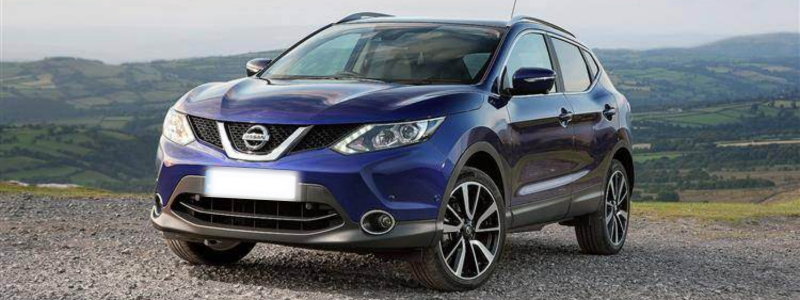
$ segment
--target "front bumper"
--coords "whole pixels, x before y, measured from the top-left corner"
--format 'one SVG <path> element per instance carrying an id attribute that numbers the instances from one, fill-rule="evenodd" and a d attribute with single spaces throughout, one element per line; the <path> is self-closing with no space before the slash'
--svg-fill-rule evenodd
<path id="1" fill-rule="evenodd" d="M 343 250 L 389 250 L 430 247 L 441 225 L 436 220 L 449 177 L 454 167 L 454 160 L 441 152 L 434 141 L 395 149 L 355 155 L 343 155 L 328 149 L 293 154 L 271 162 L 254 162 L 229 159 L 222 150 L 197 141 L 183 147 L 161 137 L 157 163 L 159 169 L 156 192 L 161 198 L 161 214 L 150 214 L 153 225 L 168 237 L 189 240 L 196 239 L 241 240 Z M 328 204 L 336 210 L 343 220 L 341 225 L 324 231 L 305 233 L 286 233 L 219 226 L 215 224 L 206 224 L 185 218 L 172 209 L 176 198 L 183 194 L 204 194 L 204 173 L 210 167 L 249 168 L 293 171 L 297 174 L 300 188 L 297 201 Z M 390 213 L 398 222 L 388 234 L 372 235 L 361 230 L 359 222 L 364 213 L 379 209 Z"/>
<path id="2" fill-rule="evenodd" d="M 437 225 L 435 220 L 424 220 L 399 222 L 393 230 L 386 234 L 378 236 L 368 234 L 362 231 L 358 224 L 345 218 L 344 223 L 339 226 L 316 232 L 306 233 L 283 233 L 215 226 L 191 220 L 172 210 L 173 205 L 177 197 L 173 196 L 164 207 L 160 214 L 151 213 L 151 220 L 154 227 L 163 232 L 166 237 L 187 240 L 203 240 L 207 239 L 224 240 L 239 240 L 255 242 L 266 242 L 315 248 L 345 250 L 389 250 L 423 248 L 431 245 L 436 231 Z M 341 213 L 342 209 L 330 193 L 323 186 L 302 184 L 300 188 L 299 202 L 326 203 Z M 204 187 L 204 178 L 200 176 L 185 176 L 177 186 L 175 195 L 182 193 L 202 194 Z"/>

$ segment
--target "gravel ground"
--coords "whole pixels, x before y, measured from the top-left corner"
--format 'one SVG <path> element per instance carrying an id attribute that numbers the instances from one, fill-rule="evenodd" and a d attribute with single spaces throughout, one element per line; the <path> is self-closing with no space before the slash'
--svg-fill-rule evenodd
<path id="1" fill-rule="evenodd" d="M 254 299 L 659 299 L 800 299 L 800 219 L 771 220 L 741 225 L 702 225 L 696 222 L 635 219 L 625 250 L 620 255 L 603 257 L 580 254 L 571 228 L 550 225 L 540 232 L 511 235 L 506 244 L 506 253 L 493 279 L 481 289 L 460 293 L 442 293 L 429 291 L 416 284 L 408 274 L 405 263 L 378 259 L 372 256 L 307 250 L 262 244 L 238 265 L 227 267 L 192 266 L 180 261 L 170 253 L 147 219 L 150 199 L 48 199 L 19 194 L 0 194 L 0 299 Z"/>

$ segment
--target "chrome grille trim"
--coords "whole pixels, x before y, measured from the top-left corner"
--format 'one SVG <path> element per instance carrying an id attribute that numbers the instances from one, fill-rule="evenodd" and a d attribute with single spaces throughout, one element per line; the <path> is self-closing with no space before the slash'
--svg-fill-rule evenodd
<path id="1" fill-rule="evenodd" d="M 299 127 L 282 143 L 274 149 L 269 154 L 263 155 L 256 155 L 240 152 L 234 147 L 229 139 L 225 126 L 225 123 L 221 122 L 217 122 L 220 137 L 223 148 L 227 156 L 234 159 L 250 161 L 258 161 L 263 162 L 276 160 L 283 156 L 286 152 L 299 142 L 308 132 L 313 126 Z"/>

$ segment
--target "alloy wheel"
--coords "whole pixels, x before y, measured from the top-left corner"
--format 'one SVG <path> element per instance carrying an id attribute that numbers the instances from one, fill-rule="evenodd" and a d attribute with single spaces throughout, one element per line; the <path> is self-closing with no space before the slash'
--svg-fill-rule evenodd
<path id="1" fill-rule="evenodd" d="M 474 279 L 482 275 L 496 259 L 500 244 L 501 220 L 496 200 L 488 188 L 477 182 L 465 182 L 454 189 L 448 200 L 444 220 L 444 229 L 442 237 L 439 243 L 440 251 L 450 272 L 459 278 L 465 280 Z"/>
<path id="2" fill-rule="evenodd" d="M 605 202 L 605 219 L 606 229 L 611 242 L 616 246 L 621 244 L 625 239 L 628 227 L 630 207 L 629 196 L 627 181 L 623 172 L 617 170 L 610 176 L 606 191 Z"/>

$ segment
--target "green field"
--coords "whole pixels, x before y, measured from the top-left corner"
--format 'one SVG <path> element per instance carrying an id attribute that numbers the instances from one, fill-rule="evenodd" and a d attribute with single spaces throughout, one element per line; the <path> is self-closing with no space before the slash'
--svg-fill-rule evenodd
<path id="1" fill-rule="evenodd" d="M 119 131 L 103 129 L 103 127 L 84 127 L 48 125 L 1 128 L 0 143 L 0 180 L 18 180 L 31 183 L 68 183 L 121 190 L 137 190 L 151 188 L 153 170 L 151 163 L 143 164 L 144 161 L 152 161 L 156 132 L 143 136 L 137 136 Z M 128 122 L 129 118 L 110 118 L 107 123 Z M 142 139 L 152 141 L 143 144 Z"/>
<path id="2" fill-rule="evenodd" d="M 687 218 L 708 221 L 740 222 L 772 217 L 781 217 L 800 218 L 800 199 L 786 202 L 764 204 L 740 203 L 679 203 L 645 202 L 635 203 L 632 209 L 633 213 L 661 219 L 672 219 Z"/>
<path id="3" fill-rule="evenodd" d="M 9 156 L 7 157 L 0 157 L 0 174 L 7 174 L 15 170 L 19 169 L 23 170 L 34 169 L 46 164 L 46 161 L 39 159 L 29 157 L 21 156 Z"/>
<path id="4" fill-rule="evenodd" d="M 685 153 L 679 152 L 644 152 L 640 153 L 634 153 L 634 162 L 644 162 L 654 160 L 658 160 L 663 158 L 668 159 L 673 159 L 681 156 Z"/>
<path id="5" fill-rule="evenodd" d="M 132 197 L 140 198 L 149 196 L 149 194 L 137 193 L 119 193 L 100 189 L 83 187 L 71 188 L 47 188 L 32 186 L 25 187 L 3 182 L 0 182 L 0 194 L 7 193 L 15 194 L 24 193 L 39 196 L 45 196 L 59 199 L 74 198 L 96 199 Z"/>
<path id="6" fill-rule="evenodd" d="M 636 115 L 637 119 L 655 122 L 659 122 L 687 127 L 702 127 L 738 123 L 744 118 L 761 117 L 776 117 L 782 108 L 775 107 L 775 101 L 761 101 L 729 105 L 722 105 L 710 107 L 668 112 L 650 112 L 640 113 Z M 784 105 L 790 101 L 787 101 L 776 104 L 787 109 L 791 109 L 791 106 Z M 799 115 L 797 109 L 793 109 L 795 115 Z"/>

